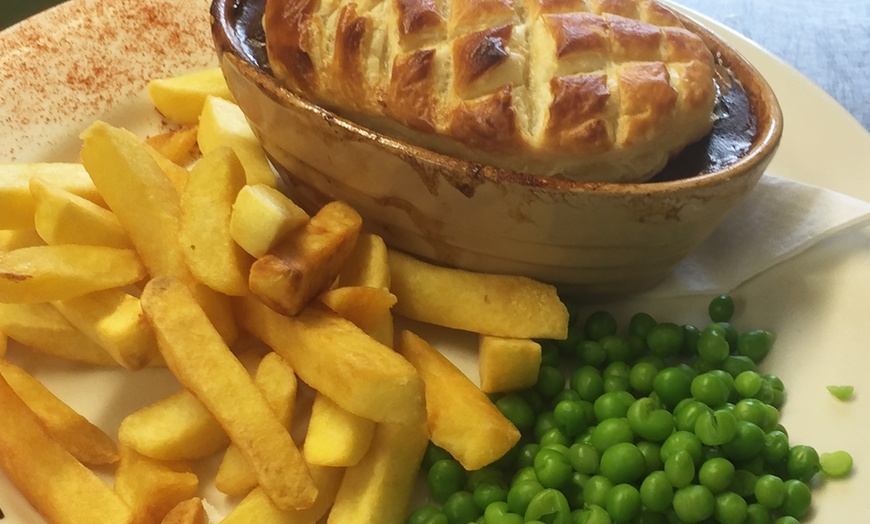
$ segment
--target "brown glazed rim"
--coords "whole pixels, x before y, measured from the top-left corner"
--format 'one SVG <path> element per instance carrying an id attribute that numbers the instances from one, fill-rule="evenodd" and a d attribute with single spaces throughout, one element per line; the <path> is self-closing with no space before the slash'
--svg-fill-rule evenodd
<path id="1" fill-rule="evenodd" d="M 524 186 L 530 190 L 559 193 L 566 192 L 585 192 L 645 195 L 660 193 L 678 193 L 682 191 L 716 186 L 754 172 L 757 165 L 765 163 L 778 147 L 783 129 L 783 118 L 779 103 L 771 87 L 758 71 L 737 51 L 706 27 L 678 12 L 674 12 L 686 28 L 700 37 L 716 56 L 721 65 L 728 68 L 745 89 L 757 127 L 750 150 L 734 162 L 718 170 L 676 180 L 636 183 L 589 182 L 533 175 L 471 162 L 444 155 L 376 132 L 352 122 L 302 98 L 280 85 L 275 77 L 255 64 L 243 49 L 241 36 L 235 30 L 233 13 L 250 0 L 213 0 L 211 8 L 213 38 L 220 60 L 231 58 L 240 68 L 266 95 L 283 105 L 290 106 L 315 114 L 329 125 L 335 125 L 362 140 L 374 142 L 383 149 L 428 172 L 450 173 L 455 186 L 457 177 L 467 177 L 467 185 L 472 187 L 484 183 L 512 186 Z"/>

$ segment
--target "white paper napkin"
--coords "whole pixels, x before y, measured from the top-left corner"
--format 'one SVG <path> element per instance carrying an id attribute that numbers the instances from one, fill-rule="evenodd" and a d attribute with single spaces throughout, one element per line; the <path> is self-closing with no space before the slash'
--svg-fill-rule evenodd
<path id="1" fill-rule="evenodd" d="M 750 278 L 803 251 L 827 237 L 870 222 L 870 203 L 826 189 L 765 174 L 748 196 L 736 206 L 714 233 L 677 266 L 664 281 L 643 295 L 651 297 L 666 297 L 705 294 L 711 295 L 730 291 Z"/>

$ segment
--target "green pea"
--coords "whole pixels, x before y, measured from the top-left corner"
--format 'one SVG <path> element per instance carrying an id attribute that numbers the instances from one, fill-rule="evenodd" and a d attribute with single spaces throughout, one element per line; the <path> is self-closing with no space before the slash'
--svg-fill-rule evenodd
<path id="1" fill-rule="evenodd" d="M 611 391 L 603 394 L 594 401 L 593 406 L 596 419 L 600 421 L 611 418 L 620 418 L 626 416 L 629 407 L 635 400 L 631 394 L 625 391 Z"/>
<path id="2" fill-rule="evenodd" d="M 708 306 L 708 314 L 710 319 L 714 322 L 729 322 L 734 314 L 735 307 L 734 302 L 731 296 L 726 294 L 722 294 L 712 299 Z"/>
<path id="3" fill-rule="evenodd" d="M 544 447 L 555 444 L 561 445 L 567 447 L 571 442 L 570 436 L 565 435 L 559 427 L 553 427 L 541 436 L 539 442 L 543 448 Z"/>
<path id="4" fill-rule="evenodd" d="M 546 412 L 539 413 L 534 426 L 533 432 L 535 439 L 539 440 L 549 431 L 554 428 L 557 428 L 553 411 L 544 411 Z"/>
<path id="5" fill-rule="evenodd" d="M 536 494 L 530 502 L 524 514 L 524 518 L 525 522 L 540 521 L 545 521 L 551 524 L 571 524 L 571 518 L 569 505 L 565 496 L 562 492 L 555 489 L 544 489 Z"/>
<path id="6" fill-rule="evenodd" d="M 668 411 L 657 407 L 655 401 L 648 397 L 644 397 L 633 402 L 629 407 L 627 411 L 627 418 L 630 426 L 633 431 L 642 438 L 654 442 L 661 442 L 671 435 L 675 426 L 674 416 Z"/>
<path id="7" fill-rule="evenodd" d="M 625 362 L 617 361 L 611 363 L 603 370 L 602 374 L 604 381 L 604 388 L 606 392 L 627 391 L 629 388 L 629 379 L 631 367 Z"/>
<path id="8" fill-rule="evenodd" d="M 539 370 L 537 382 L 535 388 L 542 396 L 545 399 L 551 399 L 564 389 L 565 385 L 565 379 L 561 372 L 558 368 L 551 366 L 544 366 L 542 365 Z"/>
<path id="9" fill-rule="evenodd" d="M 527 507 L 536 494 L 545 489 L 543 485 L 536 480 L 524 480 L 512 483 L 507 493 L 506 508 L 510 512 L 522 515 L 525 514 Z M 487 507 L 486 515 L 489 519 L 488 512 L 491 505 Z"/>
<path id="10" fill-rule="evenodd" d="M 574 509 L 583 507 L 585 503 L 583 496 L 583 490 L 586 483 L 591 476 L 590 475 L 574 471 L 571 476 L 568 482 L 561 490 L 565 495 L 568 501 L 570 508 Z"/>
<path id="11" fill-rule="evenodd" d="M 486 507 L 495 502 L 506 502 L 508 489 L 503 484 L 495 484 L 485 483 L 477 486 L 473 491 L 473 501 L 482 512 Z"/>
<path id="12" fill-rule="evenodd" d="M 595 368 L 591 366 L 582 366 L 573 372 L 569 381 L 571 389 L 577 391 L 583 400 L 595 402 L 594 401 L 604 393 L 604 381 L 600 372 Z"/>
<path id="13" fill-rule="evenodd" d="M 510 511 L 507 503 L 501 502 L 496 502 L 488 505 L 484 512 L 484 524 L 523 524 L 524 520 L 522 515 Z"/>
<path id="14" fill-rule="evenodd" d="M 671 407 L 675 406 L 683 399 L 691 396 L 691 385 L 695 374 L 686 366 L 676 366 L 663 369 L 655 377 L 653 383 L 654 391 L 665 406 Z"/>
<path id="15" fill-rule="evenodd" d="M 607 355 L 601 344 L 594 340 L 584 340 L 580 345 L 578 349 L 579 355 L 579 361 L 592 366 L 600 366 L 606 361 Z"/>
<path id="16" fill-rule="evenodd" d="M 417 509 L 410 514 L 406 520 L 406 524 L 449 524 L 448 518 L 438 507 L 431 505 L 427 505 Z"/>
<path id="17" fill-rule="evenodd" d="M 608 491 L 613 487 L 613 483 L 607 478 L 601 475 L 596 475 L 589 478 L 584 486 L 583 495 L 585 501 L 587 505 L 597 505 L 603 508 L 606 506 L 606 496 Z"/>
<path id="18" fill-rule="evenodd" d="M 699 357 L 706 362 L 715 364 L 723 362 L 730 353 L 730 347 L 723 330 L 713 329 L 712 326 L 716 326 L 716 324 L 707 327 L 702 331 L 698 341 L 697 349 Z"/>
<path id="19" fill-rule="evenodd" d="M 516 428 L 522 432 L 526 432 L 533 429 L 536 418 L 535 412 L 530 404 L 520 396 L 516 394 L 507 394 L 496 401 L 495 405 L 499 410 Z"/>
<path id="20" fill-rule="evenodd" d="M 825 387 L 833 396 L 839 400 L 843 401 L 847 401 L 851 399 L 854 393 L 854 386 L 848 385 L 830 385 Z"/>
<path id="21" fill-rule="evenodd" d="M 783 480 L 778 476 L 771 474 L 766 474 L 758 477 L 755 487 L 754 493 L 757 503 L 770 510 L 775 509 L 781 506 L 784 500 L 785 492 L 785 486 Z"/>
<path id="22" fill-rule="evenodd" d="M 539 482 L 546 488 L 558 488 L 564 485 L 570 477 L 572 472 L 572 468 L 567 454 L 561 452 L 550 448 L 544 448 L 539 451 L 534 460 L 534 469 Z"/>
<path id="23" fill-rule="evenodd" d="M 799 520 L 791 516 L 781 516 L 774 521 L 773 524 L 800 524 Z"/>
<path id="24" fill-rule="evenodd" d="M 655 319 L 650 314 L 643 312 L 633 314 L 629 321 L 628 331 L 630 335 L 635 335 L 646 338 L 649 332 L 657 323 Z"/>
<path id="25" fill-rule="evenodd" d="M 706 372 L 696 376 L 692 381 L 690 387 L 692 397 L 697 400 L 715 409 L 723 406 L 728 400 L 730 393 L 728 385 L 718 374 L 711 372 Z"/>
<path id="26" fill-rule="evenodd" d="M 536 442 L 529 443 L 523 444 L 515 462 L 515 467 L 519 469 L 534 465 L 533 464 L 534 458 L 541 448 L 540 444 Z"/>
<path id="27" fill-rule="evenodd" d="M 698 478 L 699 483 L 707 487 L 714 494 L 718 494 L 726 491 L 733 481 L 735 472 L 735 468 L 732 462 L 724 458 L 717 457 L 706 460 L 699 469 Z"/>
<path id="28" fill-rule="evenodd" d="M 482 510 L 478 507 L 474 500 L 473 494 L 467 491 L 457 491 L 450 496 L 443 504 L 442 509 L 450 524 L 466 524 L 475 520 L 483 514 Z"/>
<path id="29" fill-rule="evenodd" d="M 562 343 L 566 345 L 566 351 L 572 342 L 569 338 L 563 341 L 556 341 L 546 340 L 541 342 L 541 361 L 540 365 L 555 367 L 558 367 L 560 363 L 560 348 L 558 343 Z M 571 333 L 569 329 L 569 335 Z"/>
<path id="30" fill-rule="evenodd" d="M 714 323 L 717 324 L 723 329 L 726 340 L 729 345 L 729 349 L 732 351 L 736 350 L 739 334 L 737 330 L 731 323 L 727 322 L 718 322 Z"/>
<path id="31" fill-rule="evenodd" d="M 722 444 L 723 449 L 728 456 L 734 460 L 740 461 L 747 460 L 759 454 L 764 447 L 765 437 L 764 431 L 754 423 L 746 421 L 738 420 L 736 423 L 736 433 L 732 439 Z"/>
<path id="32" fill-rule="evenodd" d="M 607 362 L 628 362 L 632 357 L 632 349 L 627 339 L 624 339 L 616 335 L 607 335 L 599 340 L 607 356 Z"/>
<path id="33" fill-rule="evenodd" d="M 606 336 L 616 334 L 617 328 L 617 323 L 615 318 L 610 312 L 604 311 L 596 311 L 589 315 L 586 320 L 584 326 L 585 338 L 598 341 Z"/>
<path id="34" fill-rule="evenodd" d="M 751 398 L 758 392 L 761 387 L 762 378 L 756 371 L 744 371 L 735 377 L 735 387 L 739 395 L 744 398 Z"/>
<path id="35" fill-rule="evenodd" d="M 510 485 L 512 486 L 517 483 L 523 482 L 529 480 L 537 482 L 537 477 L 534 470 L 534 466 L 529 466 L 519 469 L 513 476 Z"/>
<path id="36" fill-rule="evenodd" d="M 836 451 L 828 453 L 822 453 L 820 457 L 820 463 L 821 471 L 829 478 L 841 478 L 845 477 L 851 472 L 853 465 L 853 458 L 847 451 Z"/>
<path id="37" fill-rule="evenodd" d="M 689 485 L 693 480 L 695 473 L 695 469 L 693 461 L 688 452 L 684 451 L 678 451 L 667 458 L 664 463 L 664 472 L 669 482 L 676 488 L 682 488 Z"/>
<path id="38" fill-rule="evenodd" d="M 637 443 L 636 445 L 643 455 L 645 463 L 645 472 L 648 474 L 663 468 L 663 462 L 661 458 L 661 445 L 657 443 L 651 442 L 645 440 Z"/>
<path id="39" fill-rule="evenodd" d="M 784 433 L 778 430 L 774 430 L 767 433 L 764 438 L 764 444 L 760 454 L 767 463 L 775 465 L 786 462 L 789 452 L 790 446 L 788 436 Z"/>
<path id="40" fill-rule="evenodd" d="M 629 384 L 633 391 L 641 395 L 648 395 L 654 391 L 654 380 L 661 368 L 652 362 L 645 361 L 636 363 L 631 369 L 629 376 Z"/>
<path id="41" fill-rule="evenodd" d="M 628 483 L 633 482 L 643 475 L 645 468 L 645 460 L 643 454 L 634 444 L 625 442 L 615 444 L 604 451 L 601 456 L 600 465 L 600 474 L 606 477 L 615 484 Z"/>
<path id="42" fill-rule="evenodd" d="M 466 482 L 466 472 L 462 466 L 454 459 L 441 459 L 434 463 L 429 470 L 427 477 L 427 482 L 430 493 L 436 501 L 443 503 L 449 496 L 463 488 Z"/>
<path id="43" fill-rule="evenodd" d="M 784 486 L 785 492 L 783 502 L 779 509 L 783 515 L 792 517 L 799 519 L 807 514 L 811 505 L 812 494 L 810 489 L 806 483 L 796 479 L 785 480 Z"/>
<path id="44" fill-rule="evenodd" d="M 761 427 L 765 425 L 767 416 L 767 412 L 764 403 L 757 399 L 753 398 L 744 398 L 736 403 L 733 410 L 733 413 L 737 420 L 751 422 Z"/>
<path id="45" fill-rule="evenodd" d="M 623 483 L 613 486 L 608 492 L 606 496 L 606 504 L 605 508 L 610 515 L 613 522 L 620 523 L 629 522 L 636 518 L 641 509 L 641 498 L 638 489 L 630 484 Z"/>
<path id="46" fill-rule="evenodd" d="M 428 470 L 436 461 L 444 459 L 452 459 L 453 457 L 447 451 L 430 441 L 427 446 L 421 466 L 424 470 Z"/>
<path id="47" fill-rule="evenodd" d="M 720 368 L 730 374 L 731 376 L 736 378 L 741 373 L 747 371 L 758 371 L 756 363 L 748 357 L 741 355 L 735 355 L 731 354 L 720 364 Z"/>
<path id="48" fill-rule="evenodd" d="M 771 332 L 759 329 L 757 330 L 747 331 L 740 334 L 737 341 L 737 353 L 750 358 L 755 362 L 759 363 L 769 354 L 774 342 L 774 337 Z"/>
<path id="49" fill-rule="evenodd" d="M 748 505 L 745 499 L 733 492 L 726 492 L 720 494 L 716 497 L 714 514 L 716 521 L 722 524 L 740 524 L 744 523 L 746 518 Z"/>
<path id="50" fill-rule="evenodd" d="M 608 512 L 602 507 L 596 504 L 587 505 L 587 508 L 580 511 L 574 518 L 573 524 L 612 524 L 612 520 Z"/>
<path id="51" fill-rule="evenodd" d="M 683 327 L 673 323 L 666 322 L 657 324 L 650 329 L 646 338 L 646 342 L 649 349 L 653 354 L 663 358 L 669 358 L 678 355 L 681 351 L 683 347 L 685 335 Z"/>
<path id="52" fill-rule="evenodd" d="M 748 470 L 740 468 L 735 470 L 734 476 L 731 485 L 729 486 L 729 490 L 735 492 L 744 497 L 748 497 L 753 495 L 757 481 L 757 475 Z"/>
<path id="53" fill-rule="evenodd" d="M 685 324 L 683 327 L 683 345 L 681 350 L 684 355 L 691 356 L 697 355 L 697 346 L 699 338 L 700 338 L 701 330 L 692 324 Z"/>
<path id="54" fill-rule="evenodd" d="M 715 508 L 715 498 L 708 488 L 700 485 L 690 485 L 676 491 L 673 502 L 673 508 L 678 518 L 683 522 L 689 524 L 697 523 L 705 520 L 709 518 L 714 514 Z"/>
<path id="55" fill-rule="evenodd" d="M 639 491 L 643 505 L 650 510 L 660 512 L 670 508 L 673 500 L 674 492 L 674 488 L 668 479 L 665 471 L 656 471 L 646 476 L 642 482 Z"/>
<path id="56" fill-rule="evenodd" d="M 568 458 L 574 470 L 589 475 L 593 474 L 598 471 L 600 460 L 600 454 L 594 447 L 588 444 L 576 443 L 569 448 Z"/>
<path id="57" fill-rule="evenodd" d="M 801 480 L 805 482 L 810 480 L 814 475 L 820 471 L 820 458 L 817 452 L 813 447 L 805 445 L 795 445 L 789 451 L 787 459 L 787 470 L 790 478 Z"/>
<path id="58" fill-rule="evenodd" d="M 675 431 L 672 435 L 668 437 L 662 445 L 661 450 L 661 458 L 664 463 L 672 455 L 678 452 L 683 451 L 688 452 L 691 457 L 694 464 L 700 464 L 703 459 L 703 446 L 698 436 L 690 432 L 684 431 Z"/>
<path id="59" fill-rule="evenodd" d="M 683 431 L 693 431 L 698 417 L 701 413 L 708 412 L 712 413 L 712 410 L 707 405 L 692 398 L 688 398 L 680 402 L 674 409 L 674 415 L 675 429 Z"/>
<path id="60" fill-rule="evenodd" d="M 612 418 L 601 421 L 592 431 L 591 436 L 591 444 L 601 453 L 613 445 L 622 442 L 632 442 L 634 439 L 634 435 L 627 418 Z"/>
<path id="61" fill-rule="evenodd" d="M 553 411 L 554 421 L 558 429 L 564 434 L 569 437 L 575 437 L 587 429 L 591 421 L 586 419 L 586 412 L 580 400 L 563 400 L 556 404 Z"/>
<path id="62" fill-rule="evenodd" d="M 703 444 L 710 446 L 715 446 L 724 444 L 730 441 L 737 433 L 737 421 L 733 414 L 727 410 L 719 409 L 712 413 L 701 413 L 696 422 L 695 429 L 695 433 Z"/>
<path id="63" fill-rule="evenodd" d="M 669 524 L 669 520 L 666 514 L 645 509 L 643 509 L 638 516 L 634 524 Z"/>
<path id="64" fill-rule="evenodd" d="M 745 523 L 748 524 L 772 524 L 773 520 L 768 509 L 757 503 L 748 504 Z"/>
<path id="65" fill-rule="evenodd" d="M 552 406 L 555 407 L 559 402 L 566 401 L 583 402 L 582 398 L 577 391 L 570 388 L 565 388 L 556 395 L 552 400 Z"/>

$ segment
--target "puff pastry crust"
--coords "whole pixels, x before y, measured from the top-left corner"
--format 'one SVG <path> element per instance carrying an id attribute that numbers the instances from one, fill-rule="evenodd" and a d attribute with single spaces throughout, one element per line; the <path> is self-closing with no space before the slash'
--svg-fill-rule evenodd
<path id="1" fill-rule="evenodd" d="M 711 131 L 716 94 L 714 57 L 699 37 L 684 28 L 673 12 L 651 0 L 318 0 L 267 0 L 264 16 L 267 54 L 274 74 L 292 91 L 349 119 L 380 132 L 447 155 L 537 175 L 565 177 L 578 180 L 627 182 L 646 180 L 662 168 L 670 157 Z"/>

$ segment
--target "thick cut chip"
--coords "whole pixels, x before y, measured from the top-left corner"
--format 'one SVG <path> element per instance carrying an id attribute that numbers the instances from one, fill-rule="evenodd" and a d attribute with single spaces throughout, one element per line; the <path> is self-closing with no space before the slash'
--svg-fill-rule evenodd
<path id="1" fill-rule="evenodd" d="M 72 324 L 104 349 L 122 366 L 131 370 L 137 370 L 162 359 L 157 348 L 156 338 L 150 325 L 143 315 L 139 299 L 118 288 L 114 288 L 60 301 L 52 302 L 56 309 Z"/>
<path id="2" fill-rule="evenodd" d="M 263 184 L 246 185 L 239 192 L 233 205 L 230 226 L 232 239 L 251 255 L 257 258 L 266 255 L 273 246 L 290 232 L 303 226 L 310 217 L 305 211 L 277 189 Z"/>
<path id="3" fill-rule="evenodd" d="M 384 241 L 380 236 L 368 233 L 361 233 L 358 238 L 353 250 L 339 275 L 338 287 L 353 286 L 363 286 L 381 288 L 390 288 L 390 270 L 388 262 L 388 250 Z"/>
<path id="4" fill-rule="evenodd" d="M 311 305 L 298 316 L 292 318 L 279 314 L 252 296 L 237 301 L 237 314 L 240 324 L 249 332 L 262 340 L 288 361 L 302 381 L 330 398 L 343 408 L 359 416 L 382 422 L 412 424 L 426 418 L 423 383 L 413 366 L 389 348 L 378 342 L 350 322 L 322 305 Z"/>
<path id="5" fill-rule="evenodd" d="M 194 151 L 198 152 L 197 147 L 197 127 L 192 125 L 163 133 L 146 138 L 146 144 L 153 148 L 164 157 L 177 165 L 182 166 L 186 165 L 193 161 L 194 157 Z"/>
<path id="6" fill-rule="evenodd" d="M 109 366 L 116 366 L 118 362 L 103 349 L 74 326 L 50 303 L 24 304 L 8 304 L 0 303 L 0 330 L 10 338 L 34 350 L 59 358 L 72 361 Z"/>
<path id="7" fill-rule="evenodd" d="M 166 514 L 160 524 L 208 524 L 208 518 L 201 499 L 197 497 L 193 497 L 178 504 Z"/>
<path id="8" fill-rule="evenodd" d="M 390 251 L 391 282 L 390 289 L 399 298 L 394 313 L 416 320 L 447 327 L 502 337 L 563 339 L 567 337 L 568 319 L 567 308 L 560 300 L 554 287 L 523 277 L 486 274 L 436 266 L 396 251 Z"/>
<path id="9" fill-rule="evenodd" d="M 141 139 L 128 131 L 114 127 L 102 122 L 96 122 L 82 133 L 83 145 L 81 151 L 82 162 L 102 195 L 123 226 L 152 276 L 167 274 L 180 277 L 188 273 L 178 241 L 180 214 L 179 197 L 173 185 L 150 155 Z"/>
<path id="10" fill-rule="evenodd" d="M 0 359 L 5 358 L 8 346 L 8 336 L 2 331 L 0 331 Z"/>
<path id="11" fill-rule="evenodd" d="M 133 512 L 136 524 L 158 524 L 176 505 L 195 496 L 199 485 L 199 480 L 186 463 L 172 463 L 158 461 L 144 456 L 129 448 L 123 447 L 121 451 L 121 458 L 115 474 L 114 490 Z"/>
<path id="12" fill-rule="evenodd" d="M 297 381 L 294 371 L 284 359 L 274 352 L 270 352 L 260 362 L 254 377 L 255 383 L 259 387 L 274 413 L 285 428 L 290 429 L 293 419 L 297 388 Z M 245 495 L 257 485 L 257 479 L 240 450 L 232 443 L 226 451 L 215 478 L 215 485 L 218 490 L 229 495 Z"/>
<path id="13" fill-rule="evenodd" d="M 148 85 L 147 90 L 149 96 L 156 109 L 168 119 L 179 124 L 190 125 L 197 124 L 207 96 L 216 96 L 230 101 L 232 97 L 221 69 L 216 67 L 197 71 L 174 77 L 151 80 Z"/>
<path id="14" fill-rule="evenodd" d="M 257 260 L 251 268 L 249 283 L 251 291 L 275 310 L 291 316 L 298 314 L 310 301 L 332 284 L 352 250 L 358 236 L 362 221 L 358 213 L 346 203 L 335 201 L 324 206 L 302 227 L 292 232 L 267 255 Z"/>
<path id="15" fill-rule="evenodd" d="M 0 251 L 10 251 L 21 248 L 45 245 L 45 243 L 34 228 L 28 228 L 26 229 L 18 229 L 0 230 Z"/>
<path id="16" fill-rule="evenodd" d="M 393 321 L 391 309 L 396 304 L 396 297 L 385 288 L 379 287 L 354 286 L 352 287 L 340 287 L 327 291 L 320 296 L 320 300 L 331 309 L 343 317 L 349 320 L 376 340 L 389 347 L 393 347 Z"/>
<path id="17" fill-rule="evenodd" d="M 189 174 L 188 170 L 172 161 L 156 148 L 144 143 L 145 150 L 157 164 L 163 172 L 166 177 L 172 184 L 179 196 L 183 193 Z"/>
<path id="18" fill-rule="evenodd" d="M 132 524 L 133 518 L 131 510 L 96 474 L 83 465 L 50 435 L 41 421 L 16 394 L 4 378 L 0 377 L 0 412 L 8 422 L 0 433 L 0 468 L 36 510 L 52 523 L 61 524 L 99 523 L 104 524 Z"/>
<path id="19" fill-rule="evenodd" d="M 318 495 L 313 505 L 307 509 L 285 511 L 276 507 L 262 489 L 258 487 L 251 491 L 230 513 L 220 524 L 317 524 L 332 505 L 344 472 L 344 468 L 334 468 L 319 466 L 311 464 L 309 468 L 318 490 Z"/>
<path id="20" fill-rule="evenodd" d="M 114 442 L 108 435 L 53 394 L 39 381 L 22 369 L 6 361 L 0 360 L 0 373 L 25 404 L 29 407 L 45 426 L 50 435 L 77 459 L 86 465 L 102 465 L 116 463 L 119 457 L 117 447 Z"/>
<path id="21" fill-rule="evenodd" d="M 36 177 L 101 205 L 103 200 L 87 173 L 81 164 L 71 163 L 0 163 L 0 229 L 19 229 L 34 228 L 34 201 L 30 189 L 30 181 Z"/>
<path id="22" fill-rule="evenodd" d="M 513 447 L 520 439 L 520 432 L 498 409 L 481 390 L 450 361 L 425 341 L 409 331 L 404 331 L 398 336 L 397 350 L 415 366 L 424 380 L 428 421 L 432 442 L 446 450 L 468 470 L 476 470 L 497 460 Z"/>
<path id="23" fill-rule="evenodd" d="M 126 130 L 113 127 L 103 122 L 96 122 L 82 133 L 83 143 L 81 154 L 82 162 L 107 203 L 123 226 L 151 276 L 172 275 L 191 287 L 197 299 L 227 343 L 232 343 L 238 334 L 230 312 L 227 299 L 195 281 L 186 264 L 179 241 L 180 217 L 180 197 L 174 185 L 164 173 L 142 140 Z"/>
<path id="24" fill-rule="evenodd" d="M 232 149 L 222 147 L 214 150 L 201 159 L 191 171 L 180 201 L 181 221 L 179 240 L 188 268 L 197 280 L 215 290 L 230 295 L 242 295 L 248 292 L 248 273 L 253 260 L 230 236 L 230 221 L 233 203 L 238 193 L 245 186 L 245 173 Z"/>
<path id="25" fill-rule="evenodd" d="M 357 464 L 347 469 L 327 520 L 327 524 L 378 524 L 404 521 L 422 459 L 429 440 L 429 434 L 425 424 L 400 425 L 392 424 L 378 424 L 374 438 L 365 457 Z"/>
<path id="26" fill-rule="evenodd" d="M 24 247 L 10 252 L 0 252 L 0 302 L 15 303 L 34 303 L 71 298 L 93 292 L 132 284 L 144 279 L 147 275 L 146 269 L 136 252 L 132 250 L 97 246 L 73 245 Z"/>
<path id="27" fill-rule="evenodd" d="M 131 249 L 132 245 L 116 216 L 109 210 L 51 183 L 35 177 L 29 185 L 35 203 L 34 220 L 36 231 L 47 244 L 75 244 L 92 245 Z"/>
<path id="28" fill-rule="evenodd" d="M 374 434 L 376 422 L 353 414 L 342 408 L 323 394 L 317 392 L 312 407 L 303 449 L 303 453 L 307 462 L 324 466 L 345 467 L 357 464 L 367 452 Z"/>
<path id="29" fill-rule="evenodd" d="M 226 447 L 230 443 L 226 433 L 214 417 L 197 398 L 185 389 L 181 390 L 126 416 L 120 424 L 118 438 L 121 445 L 129 447 L 141 454 L 159 460 L 169 461 L 196 460 L 209 456 Z"/>
<path id="30" fill-rule="evenodd" d="M 182 384 L 198 398 L 215 417 L 244 456 L 253 470 L 259 483 L 277 506 L 282 509 L 299 509 L 310 507 L 316 497 L 317 491 L 301 453 L 245 369 L 224 343 L 186 286 L 177 279 L 161 276 L 151 280 L 142 293 L 142 306 L 157 335 L 159 347 L 169 368 Z"/>
<path id="31" fill-rule="evenodd" d="M 541 344 L 529 339 L 510 339 L 481 335 L 479 341 L 479 353 L 478 364 L 481 389 L 486 393 L 515 391 L 531 387 L 537 382 L 539 370 L 542 358 Z"/>
<path id="32" fill-rule="evenodd" d="M 205 100 L 199 121 L 198 132 L 198 144 L 204 155 L 220 147 L 230 147 L 235 151 L 244 167 L 248 185 L 264 184 L 272 187 L 276 186 L 276 176 L 269 163 L 259 141 L 254 134 L 243 112 L 235 103 L 218 97 L 208 96 Z"/>

